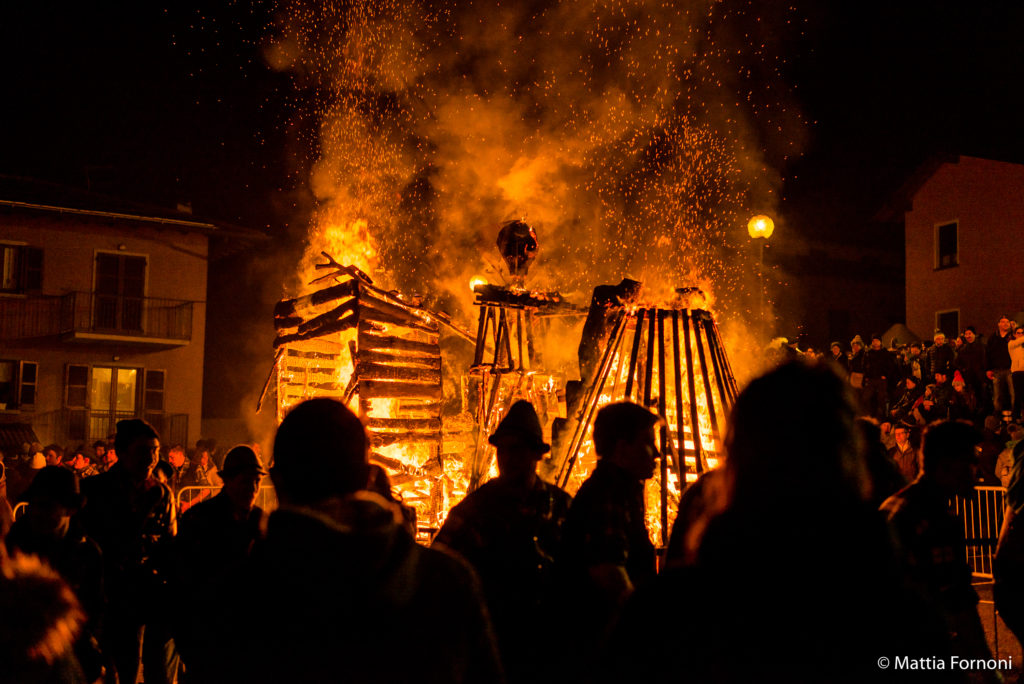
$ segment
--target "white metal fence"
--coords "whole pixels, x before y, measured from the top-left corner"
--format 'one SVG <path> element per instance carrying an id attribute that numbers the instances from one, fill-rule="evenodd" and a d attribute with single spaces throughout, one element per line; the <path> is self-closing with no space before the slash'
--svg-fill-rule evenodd
<path id="1" fill-rule="evenodd" d="M 968 564 L 975 577 L 991 579 L 993 575 L 993 562 L 999 533 L 1004 517 L 1004 501 L 1006 490 L 1002 487 L 975 487 L 974 496 L 967 498 L 957 496 L 952 501 L 952 509 L 962 522 L 965 536 Z"/>

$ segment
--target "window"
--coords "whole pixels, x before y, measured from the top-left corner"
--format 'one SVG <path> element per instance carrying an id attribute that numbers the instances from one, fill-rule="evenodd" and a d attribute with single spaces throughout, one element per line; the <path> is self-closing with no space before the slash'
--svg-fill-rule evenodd
<path id="1" fill-rule="evenodd" d="M 941 224 L 936 227 L 936 269 L 943 269 L 958 266 L 959 262 L 958 257 L 958 222 L 954 221 L 949 223 Z"/>
<path id="2" fill-rule="evenodd" d="M 143 331 L 143 301 L 145 290 L 147 261 L 146 257 L 102 252 L 96 255 L 94 306 L 95 327 L 102 330 L 139 332 Z"/>
<path id="3" fill-rule="evenodd" d="M 89 408 L 94 411 L 107 411 L 134 415 L 136 411 L 138 369 L 131 368 L 103 367 L 97 366 L 92 368 L 89 386 Z"/>
<path id="4" fill-rule="evenodd" d="M 0 292 L 11 294 L 21 294 L 39 292 L 42 288 L 42 268 L 43 252 L 41 248 L 10 244 L 0 244 L 0 288 Z"/>
<path id="5" fill-rule="evenodd" d="M 147 412 L 162 412 L 164 408 L 164 381 L 165 375 L 164 371 L 158 370 L 145 370 L 144 393 L 144 410 Z"/>
<path id="6" fill-rule="evenodd" d="M 15 409 L 33 409 L 36 400 L 37 364 L 33 362 L 8 360 L 1 360 L 0 365 L 0 410 Z"/>
<path id="7" fill-rule="evenodd" d="M 87 391 L 88 387 L 89 367 L 82 365 L 68 365 L 66 371 L 65 394 L 65 406 L 69 408 L 85 408 L 87 405 L 88 395 Z"/>
<path id="8" fill-rule="evenodd" d="M 949 341 L 959 335 L 959 310 L 938 311 L 935 316 L 936 325 L 936 329 L 941 330 L 946 336 Z"/>
<path id="9" fill-rule="evenodd" d="M 36 402 L 36 390 L 38 370 L 37 364 L 33 362 L 22 361 L 20 364 L 19 375 L 19 408 L 33 408 Z"/>

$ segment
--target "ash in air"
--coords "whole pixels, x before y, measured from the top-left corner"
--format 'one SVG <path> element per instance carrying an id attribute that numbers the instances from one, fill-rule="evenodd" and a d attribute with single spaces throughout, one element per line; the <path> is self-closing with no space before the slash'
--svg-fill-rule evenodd
<path id="1" fill-rule="evenodd" d="M 309 234 L 309 264 L 324 250 L 361 268 L 385 286 L 439 297 L 435 305 L 467 320 L 472 316 L 469 282 L 476 275 L 499 284 L 509 281 L 507 268 L 492 258 L 494 229 L 505 220 L 526 219 L 545 240 L 545 254 L 525 279 L 526 288 L 557 290 L 583 302 L 594 285 L 628 275 L 655 287 L 692 283 L 712 291 L 719 311 L 741 314 L 756 300 L 756 270 L 743 226 L 751 208 L 773 209 L 775 177 L 767 165 L 761 131 L 772 130 L 773 159 L 796 153 L 801 117 L 793 113 L 770 38 L 789 17 L 762 17 L 728 2 L 543 2 L 523 4 L 376 1 L 320 3 L 283 0 L 264 52 L 273 67 L 293 73 L 300 100 L 297 117 L 317 134 L 306 142 L 311 186 L 319 207 Z"/>

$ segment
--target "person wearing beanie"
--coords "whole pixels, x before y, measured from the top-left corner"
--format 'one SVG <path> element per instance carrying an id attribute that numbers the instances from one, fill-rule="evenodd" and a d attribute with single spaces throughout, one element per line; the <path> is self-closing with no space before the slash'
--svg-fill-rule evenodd
<path id="1" fill-rule="evenodd" d="M 571 497 L 559 488 L 542 480 L 537 474 L 538 462 L 551 449 L 544 439 L 540 422 L 532 403 L 521 400 L 514 403 L 488 440 L 495 448 L 499 475 L 471 493 L 452 509 L 434 541 L 435 546 L 453 550 L 466 558 L 479 574 L 494 624 L 499 647 L 510 683 L 536 681 L 540 674 L 532 669 L 543 663 L 546 645 L 555 634 L 542 632 L 553 624 L 554 577 L 561 544 L 561 532 L 569 510 Z"/>
<path id="2" fill-rule="evenodd" d="M 941 330 L 935 329 L 933 337 L 933 344 L 925 353 L 925 360 L 922 370 L 927 373 L 929 381 L 939 383 L 938 376 L 945 376 L 948 380 L 952 375 L 955 359 L 955 352 L 953 346 L 949 344 L 945 335 Z"/>

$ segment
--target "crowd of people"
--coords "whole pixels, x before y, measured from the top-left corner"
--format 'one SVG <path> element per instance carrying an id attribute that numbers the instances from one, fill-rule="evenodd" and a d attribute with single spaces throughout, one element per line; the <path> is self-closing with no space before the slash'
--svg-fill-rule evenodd
<path id="1" fill-rule="evenodd" d="M 828 354 L 819 355 L 809 349 L 810 355 L 830 360 L 845 374 L 854 389 L 860 411 L 883 422 L 923 425 L 938 419 L 948 418 L 980 421 L 985 415 L 995 415 L 1006 422 L 1021 420 L 1024 401 L 1024 328 L 1006 316 L 1001 316 L 992 334 L 983 339 L 973 326 L 967 326 L 960 335 L 950 339 L 940 330 L 936 330 L 930 344 L 915 342 L 900 345 L 895 337 L 886 349 L 880 335 L 871 335 L 867 347 L 860 334 L 854 337 L 847 348 L 837 341 L 831 343 Z"/>
<path id="2" fill-rule="evenodd" d="M 988 437 L 968 421 L 941 417 L 922 429 L 897 422 L 889 451 L 877 419 L 861 415 L 851 376 L 828 361 L 785 362 L 749 383 L 732 408 L 723 467 L 702 474 L 682 495 L 667 550 L 655 549 L 645 524 L 644 483 L 656 473 L 660 416 L 629 401 L 607 405 L 595 415 L 592 439 L 598 463 L 573 498 L 538 475 L 538 464 L 549 450 L 535 409 L 527 401 L 514 402 L 489 439 L 496 449 L 498 475 L 455 505 L 429 547 L 418 543 L 406 509 L 392 495 L 383 473 L 368 464 L 369 440 L 360 418 L 334 399 L 314 399 L 296 406 L 278 426 L 269 472 L 257 451 L 243 444 L 228 451 L 217 469 L 221 492 L 176 518 L 173 489 L 185 455 L 173 449 L 161 460 L 158 434 L 138 419 L 120 421 L 110 449 L 117 461 L 90 478 L 57 463 L 39 468 L 21 498 L 30 503 L 0 543 L 0 682 L 135 682 L 141 665 L 145 682 L 376 682 L 873 681 L 894 673 L 878 669 L 879 657 L 961 657 L 982 664 L 973 671 L 935 672 L 933 679 L 999 681 L 977 612 L 962 525 L 950 511 L 949 500 L 976 487 Z M 1007 523 L 997 560 L 997 602 L 1009 628 L 1022 637 L 1024 545 L 1012 523 L 1024 502 L 1022 446 L 1012 446 L 1008 463 Z M 280 505 L 267 515 L 255 505 L 257 489 L 268 471 Z"/>

